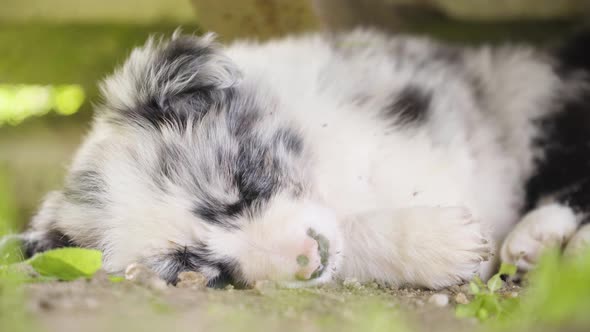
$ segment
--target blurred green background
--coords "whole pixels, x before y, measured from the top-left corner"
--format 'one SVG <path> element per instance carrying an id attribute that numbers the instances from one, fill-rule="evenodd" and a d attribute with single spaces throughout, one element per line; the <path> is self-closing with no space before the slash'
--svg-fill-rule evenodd
<path id="1" fill-rule="evenodd" d="M 568 19 L 568 16 L 533 18 L 508 17 L 501 20 L 453 20 L 424 6 L 425 1 L 414 1 L 420 5 L 407 5 L 413 1 L 387 1 L 341 1 L 337 9 L 329 10 L 335 1 L 279 0 L 107 0 L 101 1 L 79 0 L 0 0 L 0 170 L 4 179 L 3 194 L 10 199 L 15 230 L 21 229 L 34 212 L 44 194 L 51 189 L 59 187 L 72 154 L 88 128 L 92 112 L 92 103 L 98 102 L 97 82 L 123 62 L 132 48 L 143 43 L 150 34 L 170 35 L 177 27 L 182 27 L 184 32 L 217 31 L 224 42 L 242 36 L 263 39 L 295 32 L 323 29 L 345 29 L 355 25 L 374 25 L 386 30 L 426 34 L 457 42 L 506 41 L 529 41 L 541 43 L 558 39 L 577 25 L 580 19 Z M 46 115 L 30 117 L 15 125 L 2 120 L 16 117 L 25 118 L 27 107 L 41 107 L 36 112 Z M 60 112 L 58 99 L 70 106 L 70 111 Z M 78 111 L 69 115 L 59 114 L 77 110 L 77 103 L 84 100 Z M 372 14 L 376 8 L 382 9 L 380 15 Z M 59 94 L 69 87 L 77 91 L 68 90 Z M 350 21 L 351 11 L 355 19 Z"/>

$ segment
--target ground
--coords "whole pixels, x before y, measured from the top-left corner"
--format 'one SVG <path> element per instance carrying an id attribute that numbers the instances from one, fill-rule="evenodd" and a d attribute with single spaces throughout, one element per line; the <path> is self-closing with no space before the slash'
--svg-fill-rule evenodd
<path id="1" fill-rule="evenodd" d="M 34 284 L 27 286 L 27 307 L 37 319 L 36 323 L 49 331 L 79 331 L 80 326 L 86 326 L 85 331 L 105 331 L 127 325 L 133 329 L 154 331 L 173 325 L 175 330 L 191 330 L 196 331 L 210 329 L 229 331 L 237 329 L 244 331 L 264 330 L 347 331 L 365 330 L 376 331 L 433 331 L 467 331 L 479 325 L 475 319 L 460 319 L 455 317 L 454 310 L 457 294 L 468 294 L 468 287 L 454 287 L 437 292 L 417 289 L 393 289 L 371 285 L 362 286 L 357 284 L 309 289 L 286 290 L 277 289 L 226 290 L 178 288 L 170 287 L 162 291 L 150 290 L 129 282 L 114 284 L 108 282 L 79 280 L 74 282 L 57 282 L 45 284 Z M 441 307 L 429 301 L 433 294 L 445 294 L 450 300 L 449 304 Z M 506 290 L 518 295 L 521 288 L 515 287 Z"/>

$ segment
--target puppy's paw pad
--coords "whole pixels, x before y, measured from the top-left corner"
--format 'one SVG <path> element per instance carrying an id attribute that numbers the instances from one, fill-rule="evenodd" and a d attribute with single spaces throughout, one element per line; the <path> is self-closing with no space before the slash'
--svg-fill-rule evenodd
<path id="1" fill-rule="evenodd" d="M 522 219 L 508 236 L 504 242 L 501 251 L 501 257 L 504 262 L 516 265 L 522 271 L 529 271 L 534 267 L 542 253 L 547 249 L 553 247 L 560 247 L 566 243 L 572 236 L 575 232 L 578 224 L 577 218 L 570 208 L 559 204 L 550 204 L 536 209 L 530 212 Z"/>

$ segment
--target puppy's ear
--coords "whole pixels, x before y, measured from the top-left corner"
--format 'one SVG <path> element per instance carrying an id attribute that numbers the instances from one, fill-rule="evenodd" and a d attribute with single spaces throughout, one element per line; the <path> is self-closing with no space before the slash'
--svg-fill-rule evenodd
<path id="1" fill-rule="evenodd" d="M 166 116 L 158 113 L 171 112 L 168 105 L 187 95 L 199 96 L 215 90 L 222 90 L 230 87 L 237 83 L 241 76 L 240 72 L 230 59 L 222 53 L 221 48 L 215 43 L 213 34 L 208 34 L 201 37 L 182 35 L 175 33 L 171 40 L 155 42 L 152 38 L 142 47 L 134 50 L 125 64 L 101 84 L 101 89 L 107 110 L 135 115 L 147 117 L 150 122 L 156 118 Z M 198 112 L 199 102 L 206 98 L 198 98 L 192 102 L 193 110 Z"/>
<path id="2" fill-rule="evenodd" d="M 76 246 L 74 242 L 63 232 L 59 228 L 57 220 L 58 216 L 57 214 L 59 206 L 62 201 L 62 196 L 61 192 L 51 192 L 46 197 L 37 215 L 32 219 L 30 227 L 25 233 L 8 237 L 5 241 L 20 241 L 20 247 L 25 258 L 33 256 L 34 254 L 56 248 Z"/>

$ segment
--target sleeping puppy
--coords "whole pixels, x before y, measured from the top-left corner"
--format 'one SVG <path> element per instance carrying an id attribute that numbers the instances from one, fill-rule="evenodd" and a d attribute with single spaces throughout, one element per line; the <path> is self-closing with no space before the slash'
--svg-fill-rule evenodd
<path id="1" fill-rule="evenodd" d="M 104 252 L 104 267 L 110 273 L 120 273 L 134 261 L 146 264 L 173 285 L 181 271 L 200 271 L 212 286 L 223 281 L 246 286 L 265 278 L 292 287 L 317 285 L 344 278 L 437 289 L 462 282 L 478 273 L 485 277 L 492 273 L 498 256 L 524 270 L 532 269 L 542 249 L 556 244 L 574 252 L 590 239 L 590 224 L 583 225 L 590 210 L 590 62 L 590 35 L 582 35 L 558 51 L 544 51 L 525 46 L 459 48 L 420 38 L 390 37 L 376 32 L 360 30 L 338 36 L 310 35 L 262 43 L 240 42 L 224 47 L 215 43 L 212 34 L 198 37 L 175 34 L 169 41 L 150 41 L 132 52 L 127 62 L 101 84 L 103 102 L 98 106 L 91 131 L 75 157 L 62 190 L 50 192 L 28 231 L 20 236 L 27 255 L 62 246 L 96 248 Z"/>

